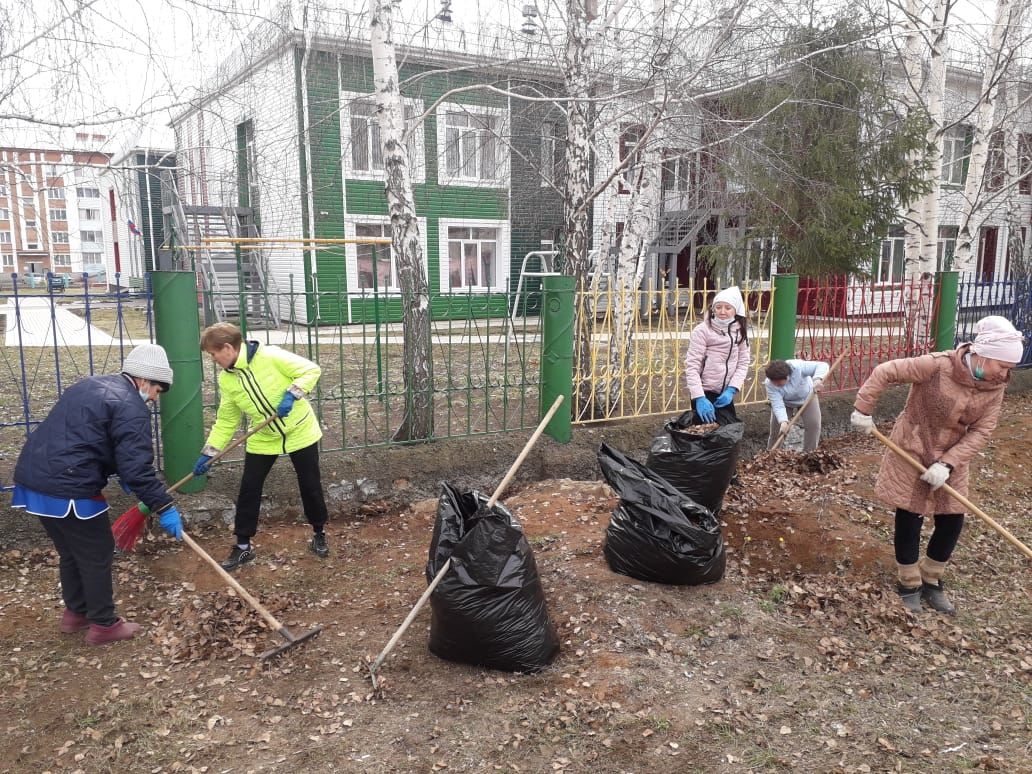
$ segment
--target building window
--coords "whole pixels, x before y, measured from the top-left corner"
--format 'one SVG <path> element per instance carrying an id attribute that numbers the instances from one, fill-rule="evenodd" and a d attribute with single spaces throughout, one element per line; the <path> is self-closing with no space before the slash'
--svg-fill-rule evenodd
<path id="1" fill-rule="evenodd" d="M 448 227 L 448 273 L 450 289 L 486 289 L 494 286 L 498 265 L 499 228 L 455 227 Z"/>
<path id="2" fill-rule="evenodd" d="M 8 196 L 8 189 L 7 185 L 3 184 L 0 184 L 0 196 L 4 196 L 4 197 Z"/>
<path id="3" fill-rule="evenodd" d="M 959 233 L 959 226 L 939 226 L 938 232 L 937 253 L 937 271 L 949 271 L 952 266 L 952 260 L 955 253 L 956 245 Z"/>
<path id="4" fill-rule="evenodd" d="M 500 110 L 477 106 L 463 106 L 452 104 L 442 106 L 438 112 L 438 138 L 439 148 L 443 148 L 443 183 L 502 186 L 507 170 L 507 155 L 503 141 L 505 130 L 503 116 Z"/>
<path id="5" fill-rule="evenodd" d="M 15 265 L 14 262 L 14 255 L 6 253 L 2 255 L 2 265 L 4 269 L 9 269 L 13 270 Z"/>
<path id="6" fill-rule="evenodd" d="M 100 193 L 99 188 L 86 186 L 87 187 L 78 187 L 76 190 L 77 196 L 81 198 L 100 198 Z"/>
<path id="7" fill-rule="evenodd" d="M 11 233 L 6 231 L 0 231 L 0 243 L 7 244 L 11 244 L 12 240 Z"/>
<path id="8" fill-rule="evenodd" d="M 552 122 L 544 122 L 541 127 L 539 168 L 542 186 L 555 184 L 555 173 L 557 146 L 556 124 Z"/>
<path id="9" fill-rule="evenodd" d="M 957 125 L 949 130 L 943 137 L 943 148 L 941 180 L 944 184 L 962 186 L 965 180 L 969 158 L 971 133 L 972 129 L 969 125 Z"/>
<path id="10" fill-rule="evenodd" d="M 100 220 L 100 209 L 87 209 L 79 208 L 79 218 L 82 220 Z"/>
<path id="11" fill-rule="evenodd" d="M 902 281 L 904 271 L 905 241 L 902 229 L 896 228 L 890 230 L 889 236 L 882 240 L 881 249 L 875 274 L 875 280 L 880 283 L 897 283 Z"/>
<path id="12" fill-rule="evenodd" d="M 368 95 L 346 94 L 341 96 L 347 106 L 348 116 L 346 126 L 348 136 L 342 140 L 350 145 L 350 149 L 345 148 L 346 158 L 350 160 L 349 174 L 357 173 L 359 177 L 379 177 L 383 170 L 382 141 L 378 117 L 378 106 Z M 406 128 L 406 144 L 410 174 L 414 181 L 422 182 L 424 178 L 423 157 L 422 125 L 415 126 L 417 107 L 421 109 L 421 103 L 414 100 L 404 100 L 404 113 Z"/>
<path id="13" fill-rule="evenodd" d="M 693 177 L 693 166 L 697 158 L 694 154 L 688 154 L 682 151 L 669 150 L 664 153 L 662 169 L 662 191 L 667 192 L 674 192 L 683 193 L 688 191 Z"/>
<path id="14" fill-rule="evenodd" d="M 35 206 L 34 198 L 30 197 L 21 197 L 21 206 L 23 210 L 28 209 L 33 209 Z"/>
<path id="15" fill-rule="evenodd" d="M 67 221 L 67 211 L 64 209 L 51 209 L 50 212 L 50 221 Z"/>
<path id="16" fill-rule="evenodd" d="M 59 232 L 55 231 L 51 233 L 51 239 L 53 243 L 58 244 L 65 244 L 69 243 L 69 234 L 66 232 Z"/>
<path id="17" fill-rule="evenodd" d="M 48 199 L 53 200 L 61 200 L 65 199 L 65 189 L 62 187 L 52 187 L 48 189 L 47 194 Z"/>
<path id="18" fill-rule="evenodd" d="M 1003 141 L 1003 133 L 999 131 L 994 131 L 989 139 L 984 174 L 984 178 L 987 190 L 996 191 L 1003 187 L 1005 175 L 1005 167 Z"/>
<path id="19" fill-rule="evenodd" d="M 83 250 L 82 255 L 84 266 L 99 265 L 103 265 L 103 254 L 98 252 L 87 252 Z"/>
<path id="20" fill-rule="evenodd" d="M 24 224 L 25 228 L 30 229 L 36 229 L 36 219 L 25 219 Z"/>
<path id="21" fill-rule="evenodd" d="M 392 247 L 389 245 L 356 244 L 358 290 L 388 290 L 399 288 Z M 390 223 L 356 223 L 355 228 L 355 238 L 391 238 Z"/>
<path id="22" fill-rule="evenodd" d="M 0 208 L 0 220 L 10 220 L 10 214 L 9 209 L 5 208 Z"/>
<path id="23" fill-rule="evenodd" d="M 59 168 L 57 164 L 51 164 L 45 164 L 45 175 L 48 177 L 60 177 L 61 173 Z"/>
<path id="24" fill-rule="evenodd" d="M 71 265 L 71 256 L 67 253 L 54 253 L 54 262 L 55 268 L 59 268 L 70 269 Z"/>
<path id="25" fill-rule="evenodd" d="M 1023 133 L 1019 135 L 1018 144 L 1018 160 L 1019 194 L 1032 194 L 1032 134 Z"/>
<path id="26" fill-rule="evenodd" d="M 98 231 L 80 231 L 80 239 L 83 244 L 93 244 L 102 242 L 102 232 Z"/>
<path id="27" fill-rule="evenodd" d="M 38 242 L 27 242 L 26 249 L 30 251 L 38 250 L 39 246 Z"/>

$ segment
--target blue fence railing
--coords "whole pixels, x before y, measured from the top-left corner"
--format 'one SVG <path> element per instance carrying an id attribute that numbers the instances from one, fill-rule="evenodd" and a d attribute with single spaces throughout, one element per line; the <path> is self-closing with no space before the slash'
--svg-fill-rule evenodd
<path id="1" fill-rule="evenodd" d="M 958 305 L 956 339 L 957 344 L 973 340 L 975 336 L 975 326 L 979 319 L 991 314 L 1001 315 L 1011 321 L 1025 336 L 1025 348 L 1020 367 L 1032 367 L 1032 280 L 1028 277 L 1008 280 L 982 281 L 974 274 L 961 274 L 958 284 Z"/>

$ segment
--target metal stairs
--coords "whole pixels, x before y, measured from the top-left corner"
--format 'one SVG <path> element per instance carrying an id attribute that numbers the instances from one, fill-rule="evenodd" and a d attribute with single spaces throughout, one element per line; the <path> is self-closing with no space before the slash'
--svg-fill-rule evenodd
<path id="1" fill-rule="evenodd" d="M 267 270 L 267 251 L 263 249 L 241 249 L 238 257 L 232 243 L 219 244 L 210 240 L 260 236 L 252 208 L 187 205 L 181 201 L 173 176 L 170 183 L 162 188 L 166 199 L 163 203 L 166 233 L 170 235 L 170 245 L 175 251 L 177 265 L 195 270 L 205 293 L 205 323 L 245 320 L 247 329 L 279 328 L 279 320 L 270 301 L 270 283 Z"/>

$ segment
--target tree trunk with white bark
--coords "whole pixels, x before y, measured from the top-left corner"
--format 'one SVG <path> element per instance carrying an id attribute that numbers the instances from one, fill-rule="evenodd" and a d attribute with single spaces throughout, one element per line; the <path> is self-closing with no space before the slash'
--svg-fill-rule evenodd
<path id="1" fill-rule="evenodd" d="M 372 6 L 370 23 L 374 81 L 383 154 L 385 185 L 391 224 L 392 253 L 397 263 L 397 274 L 402 297 L 405 410 L 403 420 L 393 437 L 395 441 L 427 440 L 433 437 L 434 421 L 432 353 L 430 335 L 430 312 L 429 291 L 414 200 L 405 134 L 404 108 L 399 88 L 398 71 L 393 38 L 393 6 L 390 0 L 375 0 Z"/>

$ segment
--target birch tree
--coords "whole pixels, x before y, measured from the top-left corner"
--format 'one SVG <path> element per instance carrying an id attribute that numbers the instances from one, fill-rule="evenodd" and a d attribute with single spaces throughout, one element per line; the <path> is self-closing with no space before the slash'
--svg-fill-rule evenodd
<path id="1" fill-rule="evenodd" d="M 404 349 L 405 416 L 394 436 L 394 441 L 425 440 L 432 438 L 434 423 L 432 351 L 431 353 L 429 291 L 415 207 L 407 148 L 405 142 L 405 115 L 399 84 L 393 32 L 393 3 L 389 0 L 376 0 L 370 14 L 371 45 L 378 116 L 383 154 L 386 193 L 391 224 L 392 249 L 396 258 L 402 302 Z"/>
<path id="2" fill-rule="evenodd" d="M 969 165 L 963 193 L 962 209 L 956 251 L 954 255 L 955 266 L 968 268 L 972 263 L 974 248 L 973 243 L 979 230 L 980 195 L 983 189 L 987 155 L 991 135 L 993 131 L 999 82 L 1002 74 L 1007 68 L 1013 56 L 1013 41 L 1016 36 L 1013 27 L 1013 17 L 1017 4 L 1009 0 L 997 0 L 994 21 L 990 29 L 982 81 L 973 129 Z"/>

